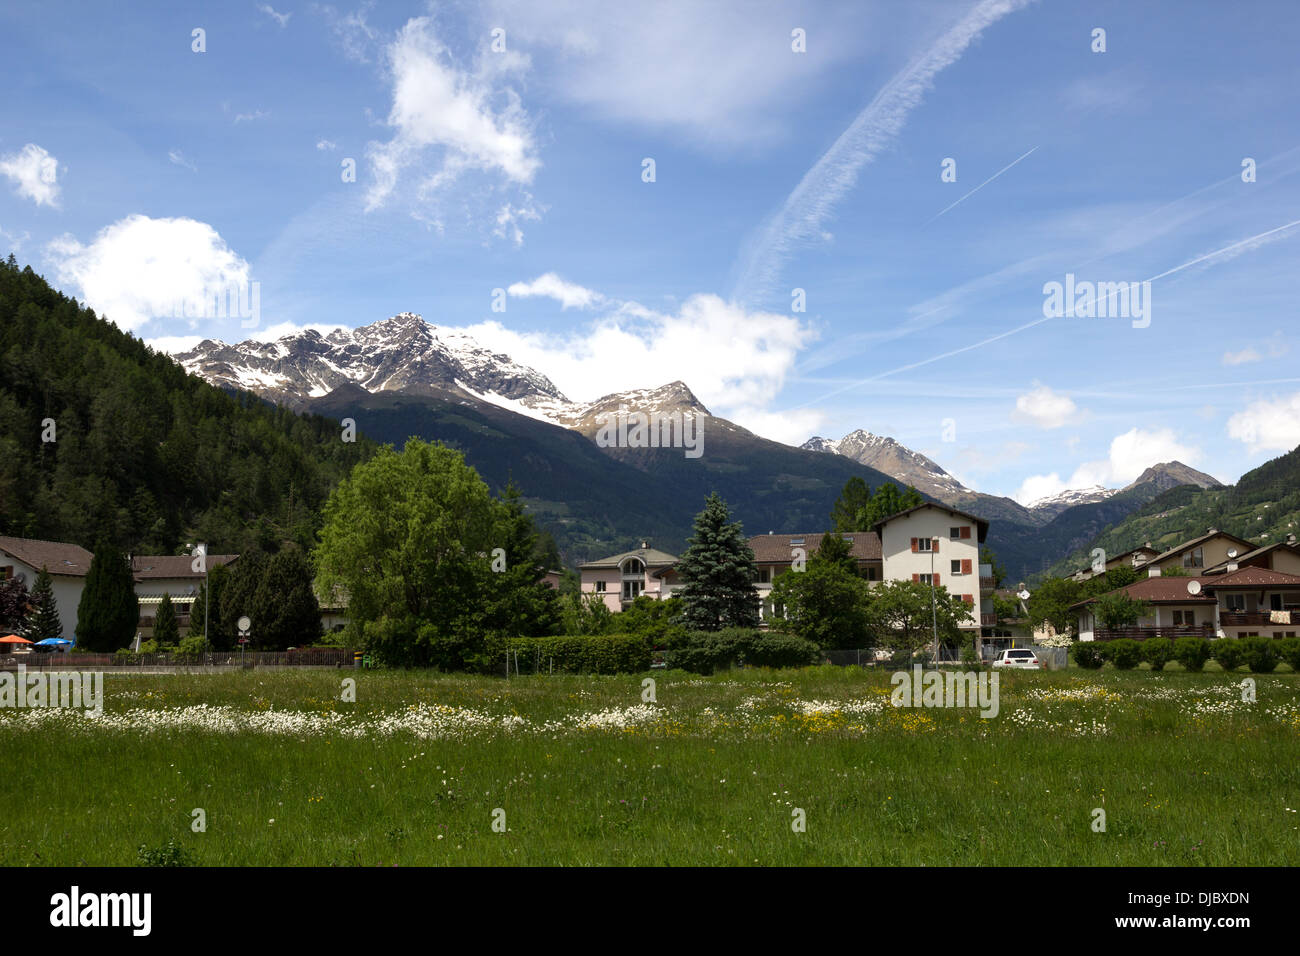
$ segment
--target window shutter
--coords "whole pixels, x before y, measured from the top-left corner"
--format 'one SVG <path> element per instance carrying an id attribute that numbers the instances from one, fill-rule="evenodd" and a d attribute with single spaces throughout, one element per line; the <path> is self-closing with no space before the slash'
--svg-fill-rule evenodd
<path id="1" fill-rule="evenodd" d="M 973 595 L 967 594 L 962 595 L 962 600 L 968 605 L 973 606 L 974 602 Z"/>
<path id="2" fill-rule="evenodd" d="M 915 583 L 919 583 L 920 574 L 916 573 L 912 573 L 912 581 Z"/>
<path id="3" fill-rule="evenodd" d="M 918 552 L 918 540 L 915 536 L 911 540 L 911 550 L 914 554 Z"/>
<path id="4" fill-rule="evenodd" d="M 969 526 L 961 526 L 961 539 L 969 539 L 971 535 L 971 530 Z"/>
<path id="5" fill-rule="evenodd" d="M 961 563 L 962 569 L 962 574 L 972 574 L 972 561 L 969 559 L 963 559 Z"/>
<path id="6" fill-rule="evenodd" d="M 932 539 L 932 547 L 934 552 L 938 553 L 940 549 L 940 539 L 936 537 Z"/>
<path id="7" fill-rule="evenodd" d="M 932 576 L 932 582 L 935 587 L 938 587 L 940 583 L 940 574 L 936 572 Z"/>

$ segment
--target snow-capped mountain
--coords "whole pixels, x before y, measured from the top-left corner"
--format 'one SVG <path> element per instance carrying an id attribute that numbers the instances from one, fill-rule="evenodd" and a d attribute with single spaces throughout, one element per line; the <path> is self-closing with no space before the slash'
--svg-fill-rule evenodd
<path id="1" fill-rule="evenodd" d="M 906 485 L 912 485 L 922 492 L 943 500 L 974 493 L 931 459 L 902 445 L 890 437 L 875 435 L 859 428 L 836 441 L 816 436 L 805 442 L 800 448 L 839 454 L 889 475 Z"/>
<path id="2" fill-rule="evenodd" d="M 173 355 L 186 369 L 217 385 L 249 390 L 275 402 L 298 409 L 341 388 L 359 388 L 369 393 L 394 392 L 416 395 L 460 394 L 541 420 L 581 430 L 605 411 L 624 406 L 640 412 L 689 408 L 707 414 L 707 410 L 683 383 L 677 382 L 658 388 L 615 393 L 588 403 L 571 402 L 546 375 L 483 347 L 464 333 L 439 328 L 408 312 L 352 330 L 338 329 L 325 336 L 311 329 L 268 343 L 249 340 L 235 345 L 207 339 L 191 350 Z"/>
<path id="3" fill-rule="evenodd" d="M 1031 511 L 1054 515 L 1076 505 L 1085 504 L 1102 501 L 1118 493 L 1119 489 L 1112 489 L 1099 485 L 1081 489 L 1068 489 L 1030 502 L 1026 507 Z"/>

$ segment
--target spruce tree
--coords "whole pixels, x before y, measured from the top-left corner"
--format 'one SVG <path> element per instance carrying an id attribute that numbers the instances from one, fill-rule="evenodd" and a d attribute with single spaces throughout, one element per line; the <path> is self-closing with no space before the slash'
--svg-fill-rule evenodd
<path id="1" fill-rule="evenodd" d="M 153 631 L 153 640 L 161 646 L 175 645 L 179 639 L 179 629 L 173 604 L 168 593 L 165 593 L 156 613 Z"/>
<path id="2" fill-rule="evenodd" d="M 53 593 L 52 580 L 46 567 L 42 566 L 38 574 L 31 596 L 31 610 L 26 623 L 26 637 L 34 642 L 62 636 L 62 624 L 57 611 L 57 604 Z"/>
<path id="3" fill-rule="evenodd" d="M 128 645 L 136 633 L 139 619 L 139 610 L 131 567 L 124 554 L 107 544 L 101 543 L 94 552 L 78 608 L 76 638 L 80 646 L 91 651 L 110 652 Z"/>
<path id="4" fill-rule="evenodd" d="M 15 633 L 21 636 L 25 634 L 29 624 L 31 598 L 24 583 L 15 576 L 0 582 L 0 635 L 11 633 Z"/>
<path id="5" fill-rule="evenodd" d="M 714 492 L 708 498 L 704 509 L 694 519 L 694 533 L 678 566 L 678 571 L 685 583 L 678 595 L 683 602 L 682 623 L 687 629 L 713 631 L 729 627 L 757 628 L 759 624 L 759 603 L 755 583 L 757 575 L 753 552 L 745 539 L 739 522 L 731 522 L 727 504 Z"/>

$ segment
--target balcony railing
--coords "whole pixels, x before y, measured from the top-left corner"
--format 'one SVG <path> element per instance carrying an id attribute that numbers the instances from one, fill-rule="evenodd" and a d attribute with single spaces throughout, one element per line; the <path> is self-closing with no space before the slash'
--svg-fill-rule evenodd
<path id="1" fill-rule="evenodd" d="M 1094 639 L 1098 641 L 1107 641 L 1119 639 L 1127 639 L 1142 640 L 1161 637 L 1175 639 L 1181 637 L 1192 637 L 1215 638 L 1215 630 L 1212 624 L 1194 626 L 1176 626 L 1142 627 L 1136 626 L 1113 629 L 1098 628 L 1094 630 Z"/>
<path id="2" fill-rule="evenodd" d="M 997 617 L 995 613 L 982 613 L 980 616 L 980 621 L 981 627 L 995 627 L 997 622 Z"/>
<path id="3" fill-rule="evenodd" d="M 1244 612 L 1220 612 L 1220 624 L 1224 627 L 1247 626 L 1277 626 L 1300 625 L 1300 611 L 1292 609 L 1289 613 L 1289 621 L 1272 621 L 1270 611 Z"/>

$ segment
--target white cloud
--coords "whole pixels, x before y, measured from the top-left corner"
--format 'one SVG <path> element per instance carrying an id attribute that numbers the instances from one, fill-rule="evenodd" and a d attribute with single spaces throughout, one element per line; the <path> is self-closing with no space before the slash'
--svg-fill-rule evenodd
<path id="1" fill-rule="evenodd" d="M 0 171 L 16 184 L 19 195 L 33 200 L 38 205 L 58 206 L 59 188 L 57 181 L 58 160 L 37 144 L 28 143 L 19 151 L 0 157 Z"/>
<path id="2" fill-rule="evenodd" d="M 347 58 L 360 63 L 368 63 L 377 52 L 379 44 L 377 31 L 368 24 L 366 18 L 373 6 L 373 0 L 367 0 L 357 10 L 347 14 L 340 14 L 331 6 L 322 6 L 315 9 L 323 15 L 328 22 L 344 54 Z"/>
<path id="3" fill-rule="evenodd" d="M 1148 467 L 1161 462 L 1179 461 L 1192 466 L 1203 457 L 1200 448 L 1182 443 L 1171 429 L 1145 430 L 1135 427 L 1111 440 L 1108 458 L 1081 463 L 1067 480 L 1062 480 L 1057 472 L 1031 476 L 1025 479 L 1014 496 L 1022 505 L 1067 489 L 1078 489 L 1101 485 L 1107 487 L 1121 487 L 1133 481 Z"/>
<path id="4" fill-rule="evenodd" d="M 171 149 L 168 154 L 169 161 L 174 164 L 191 170 L 197 173 L 197 166 L 191 161 L 187 159 L 179 149 Z"/>
<path id="5" fill-rule="evenodd" d="M 144 339 L 145 344 L 157 351 L 169 355 L 174 355 L 190 351 L 207 337 L 199 335 L 183 335 L 181 336 L 165 336 L 153 337 Z"/>
<path id="6" fill-rule="evenodd" d="M 583 309 L 598 305 L 605 301 L 600 293 L 563 279 L 554 272 L 548 272 L 529 282 L 515 282 L 506 289 L 509 295 L 520 298 L 542 296 L 554 299 L 561 304 L 562 310 L 574 307 Z"/>
<path id="7" fill-rule="evenodd" d="M 286 27 L 292 13 L 281 14 L 276 11 L 268 4 L 259 4 L 258 10 L 274 19 L 279 25 L 282 28 Z"/>
<path id="8" fill-rule="evenodd" d="M 323 336 L 327 336 L 338 329 L 347 329 L 346 325 L 335 323 L 331 324 L 319 323 L 296 324 L 291 322 L 282 322 L 263 329 L 252 330 L 245 333 L 247 339 L 259 342 L 274 342 L 286 336 L 295 336 L 308 329 L 315 330 Z"/>
<path id="9" fill-rule="evenodd" d="M 367 210 L 377 208 L 386 201 L 407 169 L 422 163 L 428 150 L 441 150 L 441 163 L 419 183 L 421 195 L 428 196 L 458 177 L 466 169 L 482 170 L 502 177 L 510 184 L 527 185 L 540 165 L 527 116 L 514 90 L 498 82 L 500 76 L 524 64 L 523 58 L 485 55 L 473 72 L 457 69 L 428 17 L 409 20 L 386 50 L 392 87 L 393 105 L 386 122 L 397 131 L 389 142 L 368 144 L 368 152 L 376 179 L 367 193 Z"/>
<path id="10" fill-rule="evenodd" d="M 508 239 L 517 246 L 522 245 L 524 234 L 519 224 L 523 221 L 540 221 L 542 212 L 529 194 L 519 206 L 506 202 L 497 212 L 493 234 L 500 238 Z"/>
<path id="11" fill-rule="evenodd" d="M 673 314 L 656 313 L 634 303 L 620 303 L 608 314 L 573 332 L 556 334 L 513 331 L 492 320 L 462 330 L 491 350 L 506 353 L 522 364 L 543 370 L 574 401 L 589 401 L 614 392 L 655 387 L 677 380 L 683 381 L 714 412 L 768 437 L 801 442 L 820 421 L 816 412 L 776 413 L 765 411 L 778 394 L 800 351 L 815 333 L 792 315 L 748 311 L 713 294 L 690 296 Z"/>
<path id="12" fill-rule="evenodd" d="M 1066 395 L 1054 391 L 1048 386 L 1035 382 L 1036 387 L 1029 392 L 1016 398 L 1016 411 L 1013 417 L 1020 420 L 1030 422 L 1040 428 L 1049 429 L 1058 428 L 1075 421 L 1078 410 L 1076 403 Z"/>
<path id="13" fill-rule="evenodd" d="M 1260 361 L 1262 358 L 1261 354 L 1252 347 L 1248 347 L 1238 352 L 1225 352 L 1222 357 L 1222 364 L 1232 366 Z"/>
<path id="14" fill-rule="evenodd" d="M 322 151 L 331 151 L 336 149 L 336 144 L 332 141 L 322 138 L 316 144 L 316 149 Z"/>
<path id="15" fill-rule="evenodd" d="M 789 135 L 799 127 L 784 120 L 800 97 L 815 95 L 819 77 L 854 55 L 870 60 L 887 43 L 892 47 L 909 41 L 917 27 L 910 10 L 881 11 L 864 4 L 820 4 L 811 9 L 794 9 L 784 0 L 657 0 L 653 4 L 611 3 L 606 0 L 494 0 L 482 25 L 505 28 L 507 43 L 543 60 L 538 82 L 549 84 L 560 97 L 576 105 L 583 115 L 683 133 L 689 144 L 750 145 Z M 806 29 L 808 54 L 791 52 L 791 31 L 796 26 Z"/>
<path id="16" fill-rule="evenodd" d="M 268 117 L 270 113 L 258 109 L 250 113 L 237 113 L 234 118 L 234 123 L 238 124 L 242 122 L 247 122 L 254 121 Z"/>
<path id="17" fill-rule="evenodd" d="M 1245 409 L 1228 418 L 1227 429 L 1229 437 L 1244 442 L 1252 453 L 1259 451 L 1289 451 L 1300 445 L 1300 391 L 1288 397 L 1261 400 L 1252 403 Z"/>
<path id="18" fill-rule="evenodd" d="M 60 282 L 77 286 L 85 302 L 102 316 L 126 330 L 140 329 L 156 316 L 172 316 L 177 301 L 200 302 L 229 288 L 246 288 L 250 277 L 250 265 L 232 250 L 211 225 L 188 218 L 155 219 L 135 214 L 103 228 L 87 246 L 68 234 L 49 243 L 45 251 Z M 191 328 L 196 324 L 188 319 L 176 319 Z"/>

